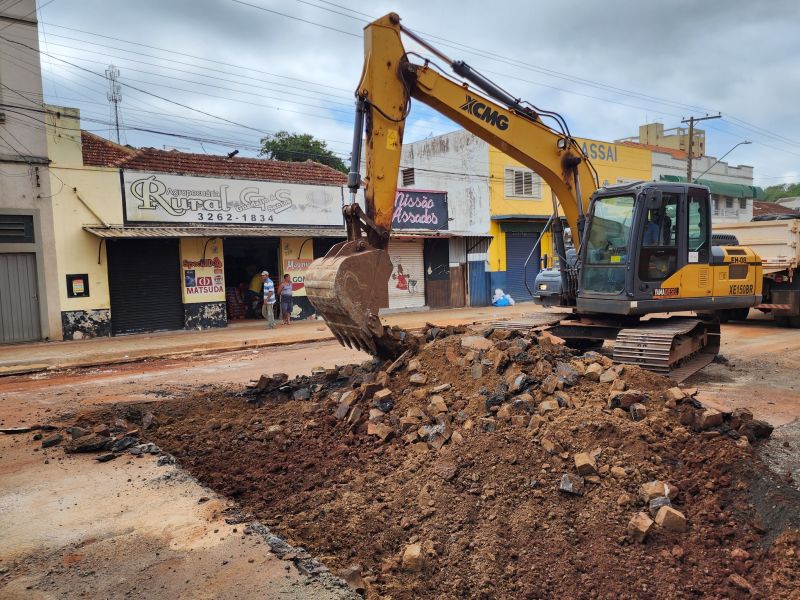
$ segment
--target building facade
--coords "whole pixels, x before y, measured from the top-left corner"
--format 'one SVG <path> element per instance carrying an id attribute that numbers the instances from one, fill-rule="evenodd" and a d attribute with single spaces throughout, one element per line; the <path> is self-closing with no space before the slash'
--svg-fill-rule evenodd
<path id="1" fill-rule="evenodd" d="M 294 291 L 294 318 L 304 318 L 313 312 L 304 292 L 303 274 L 312 260 L 327 253 L 331 246 L 345 238 L 341 209 L 345 196 L 345 175 L 317 162 L 297 163 L 181 153 L 175 151 L 127 148 L 81 130 L 78 110 L 50 107 L 48 114 L 48 140 L 54 181 L 64 181 L 64 191 L 54 197 L 54 213 L 59 226 L 56 236 L 61 323 L 64 340 L 169 329 L 200 329 L 225 326 L 228 321 L 253 315 L 248 289 L 260 289 L 260 271 L 267 270 L 277 285 L 284 273 L 291 275 Z"/>
<path id="2" fill-rule="evenodd" d="M 44 119 L 41 73 L 36 52 L 39 48 L 35 0 L 23 0 L 0 8 L 0 21 L 5 39 L 0 40 L 0 171 L 0 344 L 61 338 L 53 208 L 53 199 L 61 191 L 61 182 L 51 191 L 46 138 L 43 127 Z"/>
<path id="3" fill-rule="evenodd" d="M 619 140 L 616 143 L 629 142 L 671 150 L 677 150 L 688 154 L 689 148 L 689 127 L 680 127 L 665 129 L 662 123 L 655 122 L 639 126 L 639 135 Z M 705 156 L 705 131 L 694 127 L 693 132 L 692 154 L 695 159 Z"/>
<path id="4" fill-rule="evenodd" d="M 548 225 L 554 210 L 554 200 L 551 190 L 539 175 L 470 133 L 461 130 L 404 146 L 398 185 L 407 185 L 413 181 L 420 186 L 430 186 L 448 191 L 448 203 L 455 230 L 466 231 L 467 297 L 471 305 L 484 305 L 489 303 L 495 289 L 501 289 L 518 301 L 531 299 L 529 290 L 540 268 L 553 265 L 552 240 Z M 600 185 L 652 179 L 652 161 L 650 150 L 579 138 L 579 143 L 599 174 Z M 455 264 L 456 253 L 451 242 L 451 264 Z"/>
<path id="5" fill-rule="evenodd" d="M 488 144 L 468 132 L 462 130 L 403 146 L 398 184 L 401 189 L 395 211 L 403 208 L 398 205 L 404 190 L 417 193 L 426 190 L 434 191 L 434 195 L 446 199 L 445 223 L 439 223 L 439 229 L 424 228 L 424 222 L 414 231 L 405 229 L 401 223 L 393 219 L 393 231 L 407 234 L 404 244 L 418 255 L 428 256 L 427 265 L 422 264 L 426 277 L 427 305 L 432 308 L 471 305 L 480 306 L 489 304 L 489 292 L 487 254 L 489 244 L 490 208 L 488 177 Z M 391 241 L 390 249 L 398 247 L 398 243 Z"/>

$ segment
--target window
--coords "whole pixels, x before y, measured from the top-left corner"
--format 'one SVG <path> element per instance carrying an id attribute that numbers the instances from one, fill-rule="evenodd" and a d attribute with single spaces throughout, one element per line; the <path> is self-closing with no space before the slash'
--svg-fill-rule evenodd
<path id="1" fill-rule="evenodd" d="M 733 207 L 733 198 L 729 198 L 731 197 L 725 199 L 725 205 L 727 209 L 732 209 Z"/>
<path id="2" fill-rule="evenodd" d="M 709 246 L 708 242 L 709 238 L 709 225 L 710 221 L 708 213 L 708 206 L 704 198 L 693 197 L 689 197 L 688 202 L 688 263 L 708 263 Z"/>
<path id="3" fill-rule="evenodd" d="M 415 184 L 415 177 L 414 168 L 405 168 L 401 170 L 401 178 L 403 186 L 410 186 Z"/>
<path id="4" fill-rule="evenodd" d="M 634 196 L 616 196 L 597 199 L 592 206 L 591 221 L 588 238 L 587 266 L 583 270 L 583 285 L 586 290 L 604 293 L 618 294 L 623 291 L 625 284 L 625 276 L 629 241 L 634 212 Z"/>
<path id="5" fill-rule="evenodd" d="M 526 169 L 506 168 L 504 177 L 505 187 L 505 196 L 513 198 L 533 198 L 537 199 L 541 198 L 541 179 L 537 174 L 530 170 Z"/>
<path id="6" fill-rule="evenodd" d="M 651 207 L 647 212 L 642 234 L 642 240 L 639 264 L 639 278 L 643 281 L 662 281 L 674 273 L 677 267 L 678 250 L 677 245 L 677 220 L 678 196 L 673 194 L 664 194 L 660 206 Z"/>
<path id="7" fill-rule="evenodd" d="M 740 198 L 739 201 L 739 208 L 742 210 L 746 210 L 747 206 L 747 199 L 745 198 Z"/>
<path id="8" fill-rule="evenodd" d="M 0 214 L 0 243 L 34 243 L 33 219 L 33 215 L 16 215 Z"/>

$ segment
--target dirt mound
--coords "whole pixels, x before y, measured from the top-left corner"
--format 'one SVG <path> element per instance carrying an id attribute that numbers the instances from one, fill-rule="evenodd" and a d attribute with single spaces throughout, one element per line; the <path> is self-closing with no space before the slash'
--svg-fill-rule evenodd
<path id="1" fill-rule="evenodd" d="M 281 536 L 315 554 L 372 598 L 469 597 L 496 598 L 643 598 L 655 595 L 682 598 L 789 598 L 798 591 L 798 497 L 789 486 L 777 487 L 750 447 L 772 430 L 745 411 L 728 412 L 700 406 L 689 391 L 675 388 L 667 380 L 634 367 L 621 367 L 595 352 L 578 356 L 548 335 L 532 339 L 514 331 L 488 331 L 483 335 L 429 329 L 418 352 L 407 351 L 397 361 L 325 370 L 291 381 L 280 375 L 263 378 L 255 391 L 214 390 L 133 410 L 152 411 L 144 437 L 171 453 L 205 484 L 235 499 Z"/>

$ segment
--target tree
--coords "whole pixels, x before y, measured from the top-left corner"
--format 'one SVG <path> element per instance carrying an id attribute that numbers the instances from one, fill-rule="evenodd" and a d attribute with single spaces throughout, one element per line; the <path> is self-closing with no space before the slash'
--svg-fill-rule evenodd
<path id="1" fill-rule="evenodd" d="M 780 199 L 784 198 L 800 196 L 800 183 L 788 183 L 784 184 L 779 184 L 765 188 L 765 197 L 766 201 L 774 202 Z"/>
<path id="2" fill-rule="evenodd" d="M 311 160 L 324 164 L 347 174 L 348 169 L 340 158 L 328 148 L 326 142 L 316 139 L 311 134 L 298 134 L 281 131 L 261 139 L 262 147 L 258 156 L 264 156 L 270 159 L 294 162 L 300 162 Z"/>

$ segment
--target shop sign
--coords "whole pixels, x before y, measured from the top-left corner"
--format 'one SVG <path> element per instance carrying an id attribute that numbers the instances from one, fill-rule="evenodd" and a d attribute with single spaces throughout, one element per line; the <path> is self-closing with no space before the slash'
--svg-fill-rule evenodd
<path id="1" fill-rule="evenodd" d="M 413 190 L 406 189 L 398 189 L 396 194 L 392 220 L 392 229 L 409 229 L 444 230 L 448 229 L 447 193 L 439 191 Z"/>
<path id="2" fill-rule="evenodd" d="M 159 222 L 225 225 L 297 225 L 342 226 L 342 192 L 339 186 L 308 185 L 246 180 L 160 174 L 131 171 L 123 171 L 123 193 L 126 221 L 131 222 Z"/>

